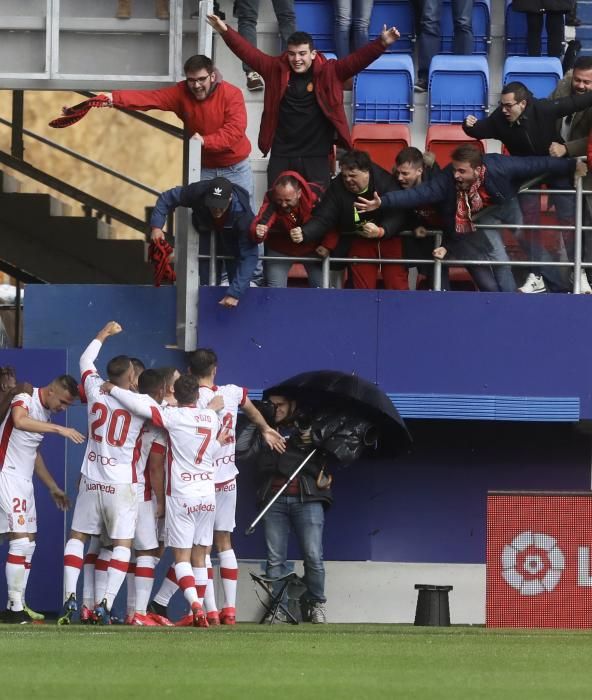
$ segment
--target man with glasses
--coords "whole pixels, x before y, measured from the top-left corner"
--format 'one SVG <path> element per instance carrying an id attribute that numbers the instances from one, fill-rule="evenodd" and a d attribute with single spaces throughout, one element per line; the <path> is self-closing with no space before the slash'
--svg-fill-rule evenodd
<path id="1" fill-rule="evenodd" d="M 552 144 L 563 144 L 564 140 L 558 129 L 558 121 L 562 118 L 592 107 L 592 92 L 574 94 L 558 99 L 536 99 L 523 83 L 512 82 L 503 87 L 498 108 L 487 118 L 479 120 L 473 115 L 468 115 L 462 126 L 466 134 L 476 139 L 499 139 L 511 155 L 516 156 L 550 155 Z M 565 289 L 565 284 L 557 268 L 548 267 L 541 269 L 531 269 L 525 282 L 518 290 L 525 293 L 538 293 L 548 291 L 545 281 L 557 290 Z M 551 260 L 550 254 L 536 239 L 532 241 L 528 232 L 515 233 L 517 239 L 531 259 Z M 574 220 L 574 198 L 570 196 L 553 196 L 553 201 L 559 221 L 572 227 Z M 539 196 L 521 197 L 520 203 L 525 224 L 539 224 Z M 563 177 L 549 179 L 546 183 L 553 189 L 571 189 L 571 183 Z"/>
<path id="2" fill-rule="evenodd" d="M 154 109 L 173 112 L 182 120 L 186 133 L 202 144 L 202 163 L 201 180 L 223 177 L 246 190 L 249 194 L 253 206 L 253 180 L 249 157 L 251 145 L 246 135 L 247 118 L 244 98 L 241 90 L 225 81 L 214 66 L 211 59 L 203 55 L 193 55 L 184 64 L 185 79 L 173 86 L 156 90 L 118 90 L 106 95 L 112 100 L 109 105 L 130 110 L 146 111 Z"/>

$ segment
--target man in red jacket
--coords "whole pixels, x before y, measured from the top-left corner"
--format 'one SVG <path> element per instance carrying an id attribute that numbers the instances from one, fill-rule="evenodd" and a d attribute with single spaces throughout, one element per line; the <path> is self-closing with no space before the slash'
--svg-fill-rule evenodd
<path id="1" fill-rule="evenodd" d="M 256 243 L 266 241 L 266 255 L 274 257 L 287 257 L 286 261 L 266 261 L 265 266 L 265 279 L 268 287 L 286 287 L 290 268 L 294 262 L 289 257 L 326 257 L 335 246 L 338 240 L 337 232 L 331 231 L 324 236 L 320 242 L 294 242 L 291 237 L 291 232 L 309 221 L 322 193 L 322 189 L 314 183 L 309 183 L 296 171 L 287 171 L 280 174 L 273 186 L 266 194 L 258 214 L 250 225 L 250 236 Z M 308 273 L 309 287 L 322 287 L 322 270 L 320 262 L 303 263 Z M 338 285 L 342 273 L 330 273 L 336 278 L 331 281 L 332 288 Z"/>
<path id="2" fill-rule="evenodd" d="M 240 89 L 224 81 L 208 56 L 194 55 L 185 62 L 184 69 L 186 79 L 171 87 L 155 90 L 136 91 L 132 90 L 118 90 L 109 95 L 113 106 L 131 110 L 145 111 L 155 109 L 174 112 L 182 121 L 187 133 L 202 144 L 202 159 L 201 180 L 223 177 L 231 182 L 244 188 L 249 194 L 253 206 L 253 181 L 249 158 L 251 145 L 246 135 L 247 118 L 244 97 Z"/>
<path id="3" fill-rule="evenodd" d="M 265 156 L 271 150 L 268 168 L 268 186 L 270 187 L 280 173 L 287 170 L 296 170 L 308 181 L 327 187 L 330 179 L 329 154 L 335 142 L 347 150 L 352 148 L 349 128 L 343 105 L 343 83 L 369 65 L 400 37 L 399 32 L 394 26 L 389 29 L 385 25 L 379 37 L 348 56 L 338 60 L 329 60 L 315 50 L 312 37 L 304 32 L 296 32 L 287 39 L 287 51 L 280 56 L 269 56 L 251 45 L 216 15 L 208 15 L 208 21 L 234 53 L 264 78 L 265 83 L 264 106 L 259 135 L 259 147 Z"/>

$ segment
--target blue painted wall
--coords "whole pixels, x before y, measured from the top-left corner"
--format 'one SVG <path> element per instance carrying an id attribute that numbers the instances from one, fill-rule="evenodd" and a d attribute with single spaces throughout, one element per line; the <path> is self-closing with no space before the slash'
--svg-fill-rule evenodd
<path id="1" fill-rule="evenodd" d="M 37 546 L 32 565 L 27 592 L 27 601 L 33 609 L 44 610 L 52 610 L 62 595 L 62 570 L 64 519 L 62 514 L 55 506 L 44 486 L 36 479 L 35 492 L 38 525 Z M 66 350 L 0 350 L 0 366 L 10 365 L 14 367 L 17 373 L 17 378 L 28 381 L 37 387 L 45 386 L 54 378 L 66 372 Z M 48 435 L 42 440 L 41 451 L 48 468 L 59 485 L 63 486 L 65 481 L 65 440 L 55 435 Z M 0 606 L 3 606 L 6 598 L 6 583 L 3 574 L 0 578 Z M 53 422 L 65 424 L 67 415 L 61 412 L 52 418 Z M 4 563 L 8 549 L 6 541 L 0 548 L 0 563 Z"/>
<path id="2" fill-rule="evenodd" d="M 592 345 L 592 298 L 563 295 L 507 295 L 452 293 L 412 293 L 321 290 L 250 290 L 237 309 L 220 308 L 221 289 L 203 289 L 200 298 L 200 345 L 213 347 L 220 356 L 219 382 L 233 382 L 259 391 L 294 373 L 311 369 L 332 368 L 357 372 L 393 394 L 419 396 L 424 408 L 439 398 L 457 394 L 484 397 L 569 399 L 582 417 L 592 418 L 591 373 L 588 350 Z M 336 502 L 327 517 L 326 555 L 327 559 L 426 562 L 484 562 L 485 496 L 487 489 L 588 489 L 590 485 L 590 440 L 570 423 L 512 423 L 501 421 L 409 420 L 415 446 L 395 462 L 362 463 L 336 474 Z M 148 366 L 185 365 L 183 354 L 164 347 L 175 343 L 175 300 L 172 288 L 88 286 L 28 286 L 25 313 L 25 346 L 68 349 L 68 369 L 76 375 L 79 354 L 100 327 L 111 318 L 121 321 L 126 333 L 110 340 L 98 364 L 101 370 L 110 356 L 123 352 L 141 357 Z M 242 532 L 255 514 L 252 481 L 245 472 L 240 478 L 236 549 L 240 557 L 263 558 L 261 532 L 246 539 Z M 67 482 L 71 494 L 84 450 L 79 447 L 68 447 Z M 69 411 L 69 423 L 85 431 L 86 414 L 82 407 Z M 464 418 L 481 416 L 469 399 L 459 401 Z"/>

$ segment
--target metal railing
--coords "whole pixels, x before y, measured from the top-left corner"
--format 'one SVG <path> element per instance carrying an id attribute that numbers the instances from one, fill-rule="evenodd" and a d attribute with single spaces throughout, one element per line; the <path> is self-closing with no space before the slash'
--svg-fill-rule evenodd
<path id="1" fill-rule="evenodd" d="M 574 234 L 574 249 L 573 260 L 494 260 L 450 258 L 445 259 L 429 258 L 390 258 L 334 257 L 330 256 L 323 258 L 307 256 L 295 257 L 261 256 L 264 262 L 278 261 L 296 263 L 310 263 L 322 266 L 322 288 L 330 288 L 330 273 L 332 264 L 348 265 L 361 263 L 378 265 L 397 264 L 413 267 L 418 265 L 433 266 L 433 291 L 442 291 L 442 267 L 495 267 L 502 266 L 535 268 L 573 268 L 573 281 L 572 290 L 574 294 L 581 294 L 581 270 L 592 269 L 592 262 L 582 262 L 582 232 L 592 230 L 592 226 L 583 226 L 583 195 L 592 195 L 592 191 L 584 190 L 582 178 L 577 177 L 575 189 L 536 189 L 531 186 L 546 177 L 541 176 L 526 183 L 516 196 L 524 194 L 535 194 L 575 196 L 575 211 L 574 224 L 505 224 L 500 225 L 475 223 L 475 229 L 494 229 L 571 232 Z M 216 252 L 216 234 L 212 232 L 210 238 L 210 253 L 198 255 L 199 260 L 208 260 L 208 286 L 215 286 L 217 281 L 217 262 L 226 259 L 233 259 L 229 256 L 218 256 Z M 441 246 L 443 231 L 430 230 L 427 234 L 434 237 L 434 247 Z M 403 231 L 400 236 L 414 236 L 412 231 Z M 492 211 L 496 205 L 481 211 Z M 478 215 L 473 219 L 478 223 Z"/>

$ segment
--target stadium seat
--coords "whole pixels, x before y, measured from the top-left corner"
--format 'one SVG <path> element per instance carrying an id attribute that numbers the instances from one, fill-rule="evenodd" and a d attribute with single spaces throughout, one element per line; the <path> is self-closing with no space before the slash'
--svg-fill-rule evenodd
<path id="1" fill-rule="evenodd" d="M 427 132 L 425 149 L 435 155 L 436 161 L 440 167 L 444 167 L 450 163 L 450 155 L 455 148 L 462 144 L 471 144 L 477 146 L 482 152 L 486 152 L 486 147 L 484 141 L 472 139 L 465 134 L 461 125 L 453 124 L 437 124 L 429 126 Z"/>
<path id="2" fill-rule="evenodd" d="M 468 114 L 472 114 L 480 118 L 485 117 L 488 109 L 488 97 L 489 71 L 486 56 L 436 55 L 431 62 L 428 81 L 428 119 L 430 123 L 461 123 Z"/>
<path id="3" fill-rule="evenodd" d="M 528 52 L 527 49 L 527 31 L 526 14 L 522 12 L 514 12 L 511 0 L 506 0 L 505 19 L 505 38 L 506 56 L 526 56 Z M 547 35 L 546 28 L 543 26 L 542 39 L 542 53 L 546 55 L 547 47 Z"/>
<path id="4" fill-rule="evenodd" d="M 313 37 L 315 44 L 315 48 L 323 52 L 334 52 L 335 48 L 334 33 L 335 29 L 334 24 L 334 6 L 332 0 L 296 0 L 295 4 L 296 24 L 298 30 L 308 32 Z"/>
<path id="5" fill-rule="evenodd" d="M 413 88 L 414 68 L 411 56 L 406 54 L 384 54 L 354 78 L 353 106 L 353 123 L 369 122 L 373 123 L 380 122 L 392 123 L 397 122 L 408 122 L 412 121 L 413 105 Z"/>
<path id="6" fill-rule="evenodd" d="M 381 33 L 382 29 L 385 24 L 389 27 L 396 26 L 400 33 L 400 39 L 390 46 L 387 50 L 390 53 L 412 53 L 415 40 L 415 32 L 414 19 L 412 5 L 408 0 L 392 0 L 388 3 L 383 0 L 377 0 L 374 4 L 369 27 L 369 38 L 374 39 Z"/>
<path id="7" fill-rule="evenodd" d="M 523 82 L 536 98 L 545 98 L 555 89 L 557 82 L 564 76 L 560 60 L 556 57 L 534 57 L 512 56 L 505 60 L 503 72 L 503 85 L 515 81 Z"/>
<path id="8" fill-rule="evenodd" d="M 474 39 L 474 53 L 484 55 L 488 53 L 491 40 L 490 0 L 475 0 L 472 13 L 472 23 Z M 450 0 L 445 0 L 442 7 L 441 24 L 441 32 L 442 38 L 440 52 L 446 54 L 453 53 L 454 34 L 451 4 Z"/>
<path id="9" fill-rule="evenodd" d="M 355 124 L 352 129 L 352 139 L 354 148 L 368 152 L 373 162 L 390 172 L 394 164 L 396 156 L 401 150 L 409 145 L 411 141 L 409 127 L 404 124 Z"/>

